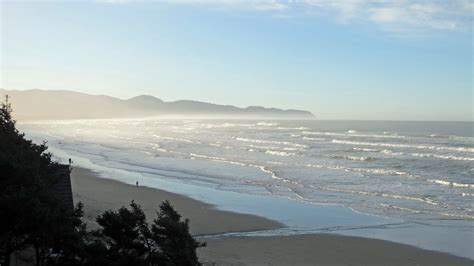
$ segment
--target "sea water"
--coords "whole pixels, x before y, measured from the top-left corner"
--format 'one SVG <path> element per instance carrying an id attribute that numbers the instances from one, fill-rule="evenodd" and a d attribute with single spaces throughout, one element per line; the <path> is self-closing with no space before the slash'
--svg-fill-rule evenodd
<path id="1" fill-rule="evenodd" d="M 142 184 L 187 195 L 217 205 L 221 208 L 266 216 L 286 223 L 291 228 L 272 233 L 286 234 L 316 232 L 333 232 L 374 237 L 445 251 L 473 258 L 474 235 L 474 149 L 473 122 L 323 121 L 165 120 L 167 119 L 149 119 L 49 121 L 25 123 L 18 125 L 35 141 L 47 140 L 50 149 L 59 160 L 73 159 L 75 164 L 101 172 L 108 177 L 134 184 L 136 180 Z M 344 211 L 333 206 L 348 207 Z"/>

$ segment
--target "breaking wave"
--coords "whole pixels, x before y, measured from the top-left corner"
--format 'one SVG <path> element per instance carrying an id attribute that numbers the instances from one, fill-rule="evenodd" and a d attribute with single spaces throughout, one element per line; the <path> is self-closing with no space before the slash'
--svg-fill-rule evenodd
<path id="1" fill-rule="evenodd" d="M 257 126 L 267 126 L 269 127 L 274 126 L 278 126 L 278 123 L 261 122 L 260 122 L 256 123 Z"/>
<path id="2" fill-rule="evenodd" d="M 292 151 L 299 151 L 303 150 L 301 148 L 293 147 L 283 147 L 271 146 L 267 146 L 255 145 L 251 144 L 250 147 L 258 149 L 269 150 L 275 150 Z"/>
<path id="3" fill-rule="evenodd" d="M 379 149 L 375 149 L 365 148 L 353 147 L 355 148 L 351 148 L 356 151 L 372 152 L 378 152 L 382 151 Z"/>
<path id="4" fill-rule="evenodd" d="M 268 150 L 265 153 L 272 155 L 281 156 L 287 156 L 285 157 L 292 156 L 296 156 L 296 154 L 294 153 L 290 153 L 282 151 Z"/>
<path id="5" fill-rule="evenodd" d="M 404 148 L 426 149 L 431 150 L 446 150 L 450 151 L 469 152 L 474 153 L 474 148 L 462 147 L 455 147 L 437 146 L 415 145 L 407 144 L 385 143 L 363 142 L 351 141 L 347 141 L 343 140 L 333 139 L 331 143 L 342 144 L 352 145 L 371 146 L 385 147 Z"/>
<path id="6" fill-rule="evenodd" d="M 375 160 L 375 158 L 371 157 L 363 156 L 359 157 L 357 156 L 339 155 L 334 155 L 336 156 L 331 156 L 331 158 L 338 159 L 346 159 L 356 161 L 368 161 Z"/>
<path id="7" fill-rule="evenodd" d="M 443 155 L 424 153 L 411 153 L 412 156 L 423 158 L 434 158 L 450 160 L 469 161 L 474 161 L 474 158 L 472 157 L 463 157 L 451 155 Z"/>
<path id="8" fill-rule="evenodd" d="M 403 195 L 393 194 L 382 192 L 374 192 L 362 191 L 346 189 L 324 188 L 319 188 L 323 190 L 330 191 L 344 193 L 348 193 L 361 195 L 370 196 L 378 196 L 388 198 L 399 199 L 419 202 L 432 205 L 439 205 L 438 203 L 431 199 L 426 197 L 419 197 Z"/>
<path id="9" fill-rule="evenodd" d="M 318 135 L 331 136 L 352 137 L 356 137 L 375 138 L 380 138 L 399 139 L 403 139 L 407 138 L 405 136 L 393 135 L 389 135 L 369 134 L 356 134 L 357 131 L 351 130 L 350 130 L 346 132 L 348 133 L 325 132 L 313 131 L 303 131 L 302 134 L 309 135 Z"/>
<path id="10" fill-rule="evenodd" d="M 353 168 L 335 165 L 326 165 L 310 164 L 305 165 L 310 168 L 328 169 L 333 170 L 340 170 L 348 172 L 355 172 L 372 174 L 381 175 L 386 175 L 405 176 L 409 176 L 414 177 L 414 176 L 406 172 L 388 169 L 372 168 Z"/>
<path id="11" fill-rule="evenodd" d="M 318 138 L 306 137 L 301 138 L 304 140 L 319 141 L 324 141 L 327 139 L 322 138 Z"/>
<path id="12" fill-rule="evenodd" d="M 286 145 L 298 147 L 307 147 L 307 145 L 300 144 L 291 142 L 281 141 L 273 141 L 267 140 L 253 139 L 237 137 L 233 137 L 235 140 L 245 142 L 256 143 L 271 144 L 282 145 Z"/>
<path id="13" fill-rule="evenodd" d="M 428 179 L 428 181 L 437 184 L 453 188 L 465 188 L 470 189 L 474 188 L 474 184 L 460 183 L 437 179 Z"/>

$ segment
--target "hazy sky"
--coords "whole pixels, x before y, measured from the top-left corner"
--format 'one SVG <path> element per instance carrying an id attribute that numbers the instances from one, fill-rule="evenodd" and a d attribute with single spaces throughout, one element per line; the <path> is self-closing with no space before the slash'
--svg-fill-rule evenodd
<path id="1" fill-rule="evenodd" d="M 63 89 L 128 98 L 141 94 L 150 94 L 166 100 L 188 99 L 241 106 L 257 105 L 310 110 L 322 119 L 461 120 L 473 120 L 473 18 L 474 6 L 472 1 L 374 0 L 238 1 L 194 1 L 188 0 L 166 1 L 47 1 L 0 1 L 1 5 L 1 87 L 8 89 Z"/>

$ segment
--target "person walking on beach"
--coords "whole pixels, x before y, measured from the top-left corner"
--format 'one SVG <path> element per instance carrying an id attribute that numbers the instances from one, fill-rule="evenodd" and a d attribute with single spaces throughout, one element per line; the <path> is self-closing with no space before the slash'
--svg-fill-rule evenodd
<path id="1" fill-rule="evenodd" d="M 138 188 L 139 185 L 138 181 L 136 181 L 136 185 Z"/>

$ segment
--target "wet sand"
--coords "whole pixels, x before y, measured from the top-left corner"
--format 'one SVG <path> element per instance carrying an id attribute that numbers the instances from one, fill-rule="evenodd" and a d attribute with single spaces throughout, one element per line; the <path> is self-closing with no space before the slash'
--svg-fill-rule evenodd
<path id="1" fill-rule="evenodd" d="M 76 168 L 72 170 L 71 181 L 75 205 L 79 201 L 84 204 L 84 216 L 94 227 L 95 217 L 105 210 L 113 209 L 115 210 L 123 206 L 128 206 L 132 200 L 141 205 L 145 212 L 149 221 L 152 221 L 156 216 L 156 211 L 161 202 L 168 200 L 183 217 L 190 219 L 190 229 L 192 233 L 196 235 L 205 234 L 211 234 L 227 232 L 254 231 L 268 229 L 274 229 L 283 227 L 283 224 L 261 217 L 250 215 L 218 210 L 211 205 L 181 195 L 147 187 L 133 186 L 113 180 L 98 177 L 97 174 L 89 170 L 80 168 Z"/>
<path id="2" fill-rule="evenodd" d="M 474 265 L 472 260 L 466 259 L 443 253 L 424 250 L 414 247 L 381 240 L 324 234 L 310 235 L 259 237 L 225 237 L 217 239 L 204 239 L 208 246 L 199 250 L 199 255 L 204 264 L 215 265 Z M 191 232 L 196 235 L 229 232 L 252 231 L 285 227 L 281 223 L 257 216 L 218 210 L 214 206 L 177 194 L 151 188 L 128 185 L 117 181 L 101 178 L 95 173 L 86 169 L 75 168 L 72 173 L 71 180 L 75 204 L 80 201 L 84 204 L 85 217 L 93 228 L 96 216 L 105 210 L 115 209 L 128 204 L 133 200 L 142 206 L 150 221 L 155 218 L 159 203 L 165 200 L 169 200 L 179 213 L 185 218 L 189 218 Z"/>

